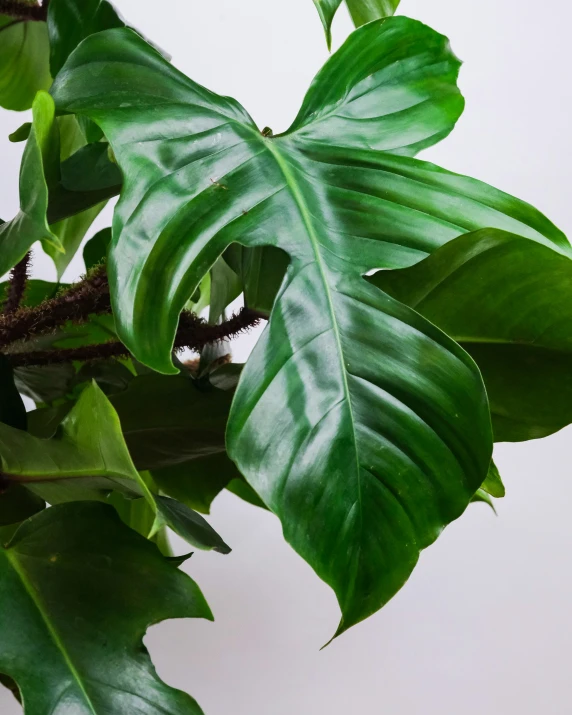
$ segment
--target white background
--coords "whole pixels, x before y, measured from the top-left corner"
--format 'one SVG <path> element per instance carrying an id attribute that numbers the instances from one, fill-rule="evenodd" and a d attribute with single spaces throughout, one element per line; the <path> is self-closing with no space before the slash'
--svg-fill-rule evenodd
<path id="1" fill-rule="evenodd" d="M 284 542 L 277 519 L 226 494 L 215 502 L 211 521 L 233 548 L 231 556 L 197 553 L 185 567 L 200 584 L 217 617 L 216 623 L 173 621 L 153 628 L 145 640 L 164 680 L 194 694 L 207 715 L 378 715 L 568 715 L 572 710 L 570 658 L 572 647 L 572 498 L 570 428 L 550 438 L 521 445 L 499 445 L 495 455 L 507 487 L 507 498 L 498 504 L 498 519 L 483 505 L 475 505 L 426 552 L 408 584 L 385 609 L 319 653 L 337 625 L 338 613 L 334 596 Z M 460 83 L 467 100 L 466 110 L 452 136 L 424 156 L 450 169 L 475 176 L 535 204 L 568 234 L 572 228 L 572 186 L 570 180 L 572 91 L 570 50 L 571 4 L 562 0 L 540 3 L 535 0 L 402 0 L 401 11 L 448 35 L 457 54 L 465 61 Z M 173 55 L 174 64 L 210 89 L 237 97 L 259 123 L 280 132 L 290 125 L 311 79 L 328 55 L 312 0 L 116 0 L 126 18 Z M 9 145 L 5 136 L 25 119 L 4 111 L 0 115 L 0 216 L 8 220 L 17 210 L 17 176 L 21 145 Z M 344 10 L 334 25 L 336 46 L 352 28 Z M 0 714 L 10 715 L 20 712 L 8 693 L 0 693 Z M 50 278 L 54 272 L 46 258 L 36 255 L 36 274 Z M 241 339 L 235 356 L 244 357 L 255 338 Z M 82 271 L 75 261 L 67 277 Z"/>

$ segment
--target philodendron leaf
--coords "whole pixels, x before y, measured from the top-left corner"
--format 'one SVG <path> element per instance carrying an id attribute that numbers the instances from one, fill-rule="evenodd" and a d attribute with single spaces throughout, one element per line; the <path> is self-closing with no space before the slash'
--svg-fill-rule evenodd
<path id="1" fill-rule="evenodd" d="M 457 341 L 472 355 L 481 370 L 488 392 L 496 441 L 518 441 L 546 436 L 572 422 L 572 259 L 526 238 L 501 231 L 486 229 L 457 238 L 414 267 L 396 271 L 381 271 L 368 279 L 382 289 L 419 312 Z"/>
<path id="2" fill-rule="evenodd" d="M 286 538 L 336 592 L 344 615 L 338 633 L 379 609 L 405 583 L 422 550 L 464 509 L 486 476 L 492 449 L 487 400 L 478 370 L 464 351 L 426 320 L 367 283 L 361 276 L 372 268 L 409 266 L 462 232 L 485 225 L 512 227 L 540 242 L 570 250 L 565 238 L 549 221 L 531 207 L 485 185 L 404 156 L 436 142 L 451 130 L 464 104 L 455 84 L 459 64 L 445 38 L 419 23 L 402 17 L 373 22 L 356 31 L 318 74 L 290 131 L 275 138 L 259 131 L 242 107 L 191 82 L 129 30 L 113 30 L 89 37 L 68 59 L 53 88 L 59 109 L 84 114 L 101 126 L 127 179 L 116 212 L 108 265 L 119 335 L 140 361 L 162 372 L 173 372 L 171 349 L 181 309 L 220 254 L 234 241 L 250 247 L 271 244 L 287 252 L 291 260 L 268 326 L 241 375 L 227 431 L 229 454 L 252 487 L 281 520 Z"/>
<path id="3" fill-rule="evenodd" d="M 14 679 L 22 692 L 26 715 L 69 714 L 106 715 L 113 713 L 144 713 L 148 715 L 201 715 L 202 711 L 191 697 L 166 685 L 158 678 L 141 639 L 147 627 L 166 619 L 186 617 L 212 619 L 212 614 L 197 585 L 162 556 L 157 548 L 122 523 L 111 506 L 91 502 L 68 504 L 50 508 L 23 523 L 8 544 L 0 550 L 0 671 Z"/>
<path id="4" fill-rule="evenodd" d="M 400 0 L 345 0 L 355 26 L 358 27 L 374 20 L 383 19 L 392 16 L 398 7 Z M 334 17 L 343 0 L 313 0 L 325 30 L 328 49 L 331 47 L 331 28 Z"/>
<path id="5" fill-rule="evenodd" d="M 45 248 L 49 246 L 58 251 L 64 251 L 60 240 L 51 230 L 47 221 L 48 193 L 48 182 L 57 180 L 56 170 L 59 165 L 59 144 L 53 99 L 44 91 L 38 93 L 33 104 L 33 125 L 24 151 L 20 173 L 20 212 L 13 220 L 0 225 L 0 275 L 5 273 L 22 259 L 35 241 L 41 240 Z"/>
<path id="6" fill-rule="evenodd" d="M 121 18 L 111 3 L 105 0 L 56 0 L 51 0 L 48 9 L 48 24 L 50 43 L 50 66 L 54 78 L 62 67 L 70 54 L 85 38 L 97 32 L 113 28 L 124 27 L 125 23 Z"/>
<path id="7" fill-rule="evenodd" d="M 375 20 L 392 16 L 395 12 L 400 3 L 400 0 L 345 0 L 355 26 L 357 27 Z"/>
<path id="8" fill-rule="evenodd" d="M 126 390 L 110 398 L 119 416 L 124 436 L 134 463 L 141 470 L 154 470 L 225 452 L 225 432 L 233 393 L 215 389 L 205 392 L 199 390 L 192 380 L 186 377 L 151 374 L 140 376 L 131 381 Z"/>
<path id="9" fill-rule="evenodd" d="M 313 0 L 323 25 L 326 36 L 328 47 L 329 50 L 331 46 L 331 26 L 335 15 L 343 0 Z"/>
<path id="10" fill-rule="evenodd" d="M 0 14 L 0 106 L 12 110 L 20 111 L 30 109 L 37 91 L 49 89 L 52 80 L 49 69 L 49 44 L 46 23 L 33 21 L 27 22 L 18 21 Z"/>
<path id="11" fill-rule="evenodd" d="M 23 484 L 52 504 L 80 500 L 104 500 L 110 491 L 115 490 L 136 498 L 144 495 L 156 516 L 156 523 L 151 531 L 150 537 L 164 526 L 169 526 L 188 542 L 201 549 L 212 549 L 226 554 L 231 550 L 204 519 L 182 504 L 180 509 L 168 500 L 160 500 L 150 491 L 133 464 L 122 434 L 120 421 L 110 401 L 96 384 L 92 384 L 84 389 L 72 410 L 66 415 L 53 438 L 46 439 L 0 424 L 0 470 L 7 482 Z"/>

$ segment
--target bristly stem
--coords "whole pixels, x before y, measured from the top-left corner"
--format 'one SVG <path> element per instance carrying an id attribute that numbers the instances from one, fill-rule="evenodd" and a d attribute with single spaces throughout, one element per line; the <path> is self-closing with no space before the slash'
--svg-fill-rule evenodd
<path id="1" fill-rule="evenodd" d="M 46 21 L 47 17 L 47 12 L 49 0 L 45 0 L 41 5 L 34 4 L 30 4 L 16 0 L 0 0 L 0 14 L 11 17 L 17 20 L 32 21 Z"/>
<path id="2" fill-rule="evenodd" d="M 260 321 L 262 316 L 244 307 L 239 313 L 233 316 L 226 322 L 216 325 L 210 325 L 193 313 L 185 312 L 181 314 L 179 325 L 173 348 L 177 350 L 188 348 L 199 352 L 208 344 L 231 338 L 257 325 Z M 118 357 L 129 357 L 130 353 L 124 345 L 117 341 L 68 349 L 58 349 L 7 354 L 8 359 L 14 367 L 33 366 L 39 366 L 72 361 L 88 361 Z"/>
<path id="3" fill-rule="evenodd" d="M 28 252 L 24 257 L 11 271 L 7 298 L 4 307 L 4 314 L 6 315 L 15 313 L 19 308 L 25 293 L 28 277 L 28 273 L 31 257 L 31 252 Z"/>

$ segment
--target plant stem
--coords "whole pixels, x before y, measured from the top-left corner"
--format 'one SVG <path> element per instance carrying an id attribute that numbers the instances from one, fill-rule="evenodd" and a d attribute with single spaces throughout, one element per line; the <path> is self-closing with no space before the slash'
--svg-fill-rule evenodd
<path id="1" fill-rule="evenodd" d="M 5 15 L 19 20 L 38 21 L 46 21 L 47 15 L 48 0 L 44 0 L 43 5 L 30 4 L 16 0 L 0 0 L 0 15 Z"/>
<path id="2" fill-rule="evenodd" d="M 200 351 L 208 344 L 231 338 L 255 326 L 260 322 L 262 316 L 244 307 L 240 312 L 225 322 L 218 325 L 210 325 L 192 313 L 186 312 L 181 314 L 179 325 L 173 348 L 179 350 L 185 348 Z M 76 361 L 88 361 L 118 357 L 128 357 L 130 354 L 126 347 L 119 341 L 95 344 L 71 349 L 59 349 L 14 353 L 7 355 L 13 367 L 33 366 L 40 366 L 58 363 Z"/>
<path id="3" fill-rule="evenodd" d="M 4 308 L 4 314 L 11 314 L 16 312 L 19 308 L 25 292 L 28 278 L 28 270 L 32 253 L 28 252 L 24 257 L 11 271 L 7 298 Z"/>
<path id="4" fill-rule="evenodd" d="M 45 301 L 39 305 L 31 308 L 19 308 L 13 312 L 6 310 L 5 314 L 0 317 L 0 346 L 6 346 L 14 342 L 28 339 L 35 335 L 48 331 L 53 330 L 69 321 L 80 322 L 85 321 L 90 314 L 109 313 L 111 308 L 108 284 L 103 265 L 87 276 L 84 280 L 52 299 Z M 19 268 L 20 263 L 14 270 Z"/>

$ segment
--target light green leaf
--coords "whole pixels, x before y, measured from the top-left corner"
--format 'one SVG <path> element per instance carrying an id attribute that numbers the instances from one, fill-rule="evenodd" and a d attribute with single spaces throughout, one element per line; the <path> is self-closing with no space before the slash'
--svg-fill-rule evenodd
<path id="1" fill-rule="evenodd" d="M 4 274 L 23 258 L 35 241 L 41 240 L 46 249 L 51 248 L 62 253 L 63 248 L 59 239 L 52 231 L 47 223 L 48 193 L 48 186 L 51 181 L 57 181 L 57 168 L 59 164 L 59 141 L 53 99 L 44 91 L 38 93 L 33 105 L 33 125 L 24 151 L 20 173 L 20 212 L 13 220 L 0 225 L 0 275 Z"/>
<path id="2" fill-rule="evenodd" d="M 483 489 L 479 489 L 471 499 L 471 503 L 484 503 L 488 505 L 493 511 L 496 515 L 496 509 L 490 495 Z"/>
<path id="3" fill-rule="evenodd" d="M 349 11 L 355 26 L 358 27 L 375 20 L 390 17 L 394 14 L 400 4 L 400 0 L 346 0 Z"/>
<path id="4" fill-rule="evenodd" d="M 96 384 L 92 383 L 81 394 L 77 403 L 65 417 L 53 439 L 43 439 L 0 423 L 0 457 L 1 471 L 8 482 L 24 484 L 50 503 L 59 503 L 80 500 L 104 500 L 110 491 L 117 490 L 133 497 L 145 496 L 155 513 L 156 521 L 150 536 L 164 526 L 169 526 L 190 543 L 202 549 L 213 549 L 227 554 L 230 550 L 206 521 L 183 505 L 179 508 L 168 500 L 159 500 L 149 489 L 135 468 L 122 435 L 120 422 L 116 412 L 106 396 Z"/>
<path id="5" fill-rule="evenodd" d="M 55 235 L 59 238 L 61 244 L 64 248 L 65 252 L 57 251 L 50 246 L 46 246 L 46 252 L 50 255 L 53 260 L 57 270 L 57 277 L 60 279 L 79 248 L 87 232 L 94 221 L 106 205 L 106 202 L 102 202 L 76 215 L 51 225 L 51 229 Z"/>
<path id="6" fill-rule="evenodd" d="M 120 336 L 140 361 L 162 372 L 173 372 L 171 349 L 181 309 L 217 258 L 234 242 L 251 248 L 271 244 L 287 252 L 291 260 L 268 326 L 241 375 L 227 432 L 229 454 L 251 486 L 281 519 L 286 538 L 336 592 L 343 613 L 339 633 L 386 604 L 407 579 L 421 551 L 463 510 L 486 477 L 492 451 L 488 405 L 479 372 L 466 353 L 426 320 L 365 282 L 361 276 L 372 268 L 409 266 L 459 234 L 483 225 L 510 226 L 543 243 L 570 250 L 564 236 L 533 208 L 485 185 L 404 156 L 435 143 L 451 130 L 464 105 L 455 83 L 459 65 L 444 37 L 405 17 L 372 22 L 356 31 L 318 74 L 290 131 L 274 138 L 260 132 L 242 107 L 191 82 L 128 30 L 113 30 L 90 37 L 72 54 L 52 90 L 59 109 L 87 115 L 102 127 L 125 176 L 136 177 L 125 186 L 115 216 L 109 271 Z"/>
<path id="7" fill-rule="evenodd" d="M 49 45 L 47 28 L 45 22 L 21 22 L 0 15 L 0 106 L 12 110 L 20 111 L 29 109 L 32 104 L 37 91 L 49 89 L 52 81 L 49 69 Z"/>
<path id="8" fill-rule="evenodd" d="M 141 640 L 147 627 L 166 619 L 187 617 L 212 619 L 212 615 L 198 587 L 191 579 L 162 557 L 157 548 L 123 524 L 110 506 L 94 503 L 77 503 L 50 508 L 30 519 L 20 527 L 8 545 L 0 549 L 0 593 L 3 605 L 0 614 L 0 670 L 16 681 L 22 693 L 27 715 L 63 712 L 90 715 L 143 712 L 147 715 L 202 715 L 202 711 L 191 697 L 164 684 L 158 677 Z"/>
<path id="9" fill-rule="evenodd" d="M 416 266 L 404 270 L 380 272 L 369 279 L 385 291 L 418 311 L 462 345 L 479 364 L 488 392 L 496 441 L 518 441 L 546 436 L 572 422 L 572 259 L 522 236 L 486 229 L 456 239 Z"/>
<path id="10" fill-rule="evenodd" d="M 503 498 L 506 494 L 504 485 L 498 469 L 493 461 L 491 461 L 486 479 L 481 486 L 481 489 L 496 498 Z"/>

